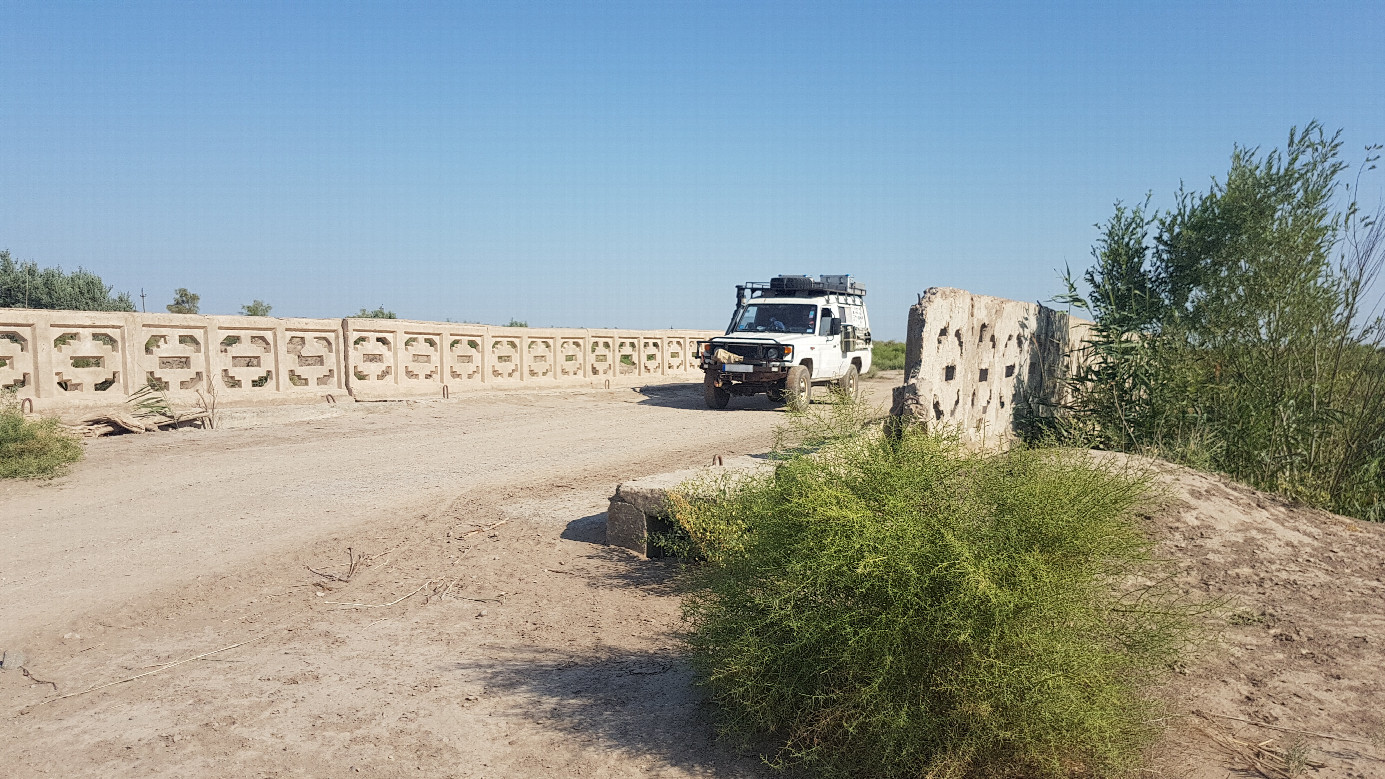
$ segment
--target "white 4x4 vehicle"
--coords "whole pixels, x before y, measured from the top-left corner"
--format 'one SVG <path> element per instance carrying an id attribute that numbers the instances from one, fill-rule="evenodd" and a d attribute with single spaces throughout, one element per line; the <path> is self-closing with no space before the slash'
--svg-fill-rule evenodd
<path id="1" fill-rule="evenodd" d="M 824 275 L 816 279 L 806 276 L 779 276 L 765 282 L 737 285 L 737 310 L 724 336 L 698 342 L 698 354 L 703 371 L 706 405 L 717 410 L 727 408 L 731 395 L 767 394 L 772 400 L 803 408 L 809 403 L 813 385 L 832 384 L 849 395 L 856 395 L 860 375 L 871 366 L 871 338 L 864 298 L 866 290 L 846 275 Z"/>

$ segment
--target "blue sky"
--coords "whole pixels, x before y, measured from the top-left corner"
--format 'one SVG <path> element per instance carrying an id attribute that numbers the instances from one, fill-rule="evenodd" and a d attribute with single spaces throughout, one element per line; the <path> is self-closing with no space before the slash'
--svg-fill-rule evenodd
<path id="1" fill-rule="evenodd" d="M 725 326 L 735 283 L 783 273 L 854 273 L 867 287 L 876 336 L 902 338 L 907 308 L 919 291 L 938 284 L 1027 300 L 1047 299 L 1060 290 L 1055 268 L 1086 266 L 1095 231 L 1117 198 L 1167 204 L 1181 180 L 1198 189 L 1225 171 L 1233 144 L 1281 146 L 1290 127 L 1314 119 L 1344 131 L 1346 160 L 1355 163 L 1366 143 L 1385 141 L 1385 3 L 850 3 L 75 3 L 0 1 L 0 247 L 41 265 L 84 266 L 161 311 L 177 286 L 201 293 L 204 313 L 232 313 L 255 297 L 272 303 L 276 315 L 334 316 L 381 304 L 409 318 L 633 328 Z"/>

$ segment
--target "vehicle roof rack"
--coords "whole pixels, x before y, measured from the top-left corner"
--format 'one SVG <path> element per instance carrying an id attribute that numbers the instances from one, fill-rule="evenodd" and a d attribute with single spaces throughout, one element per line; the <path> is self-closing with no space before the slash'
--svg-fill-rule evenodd
<path id="1" fill-rule="evenodd" d="M 816 278 L 805 275 L 782 275 L 774 277 L 768 282 L 748 282 L 741 286 L 753 297 L 777 296 L 782 297 L 815 296 L 825 294 L 841 294 L 865 297 L 866 289 L 847 275 L 822 275 Z"/>

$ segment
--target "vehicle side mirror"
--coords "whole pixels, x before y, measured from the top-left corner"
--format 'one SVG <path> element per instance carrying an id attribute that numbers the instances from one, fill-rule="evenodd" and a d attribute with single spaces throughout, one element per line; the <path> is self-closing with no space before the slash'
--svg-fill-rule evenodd
<path id="1" fill-rule="evenodd" d="M 840 318 L 835 317 L 830 320 L 829 331 L 829 336 L 836 336 L 841 334 L 842 330 L 842 322 Z"/>

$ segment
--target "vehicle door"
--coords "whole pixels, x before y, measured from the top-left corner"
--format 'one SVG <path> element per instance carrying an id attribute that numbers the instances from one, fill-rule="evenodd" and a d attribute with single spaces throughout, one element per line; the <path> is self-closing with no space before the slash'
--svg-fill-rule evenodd
<path id="1" fill-rule="evenodd" d="M 839 377 L 843 371 L 844 362 L 841 347 L 841 334 L 833 335 L 831 331 L 833 319 L 841 313 L 837 307 L 823 306 L 819 314 L 818 321 L 818 333 L 822 344 L 815 352 L 815 368 L 813 372 L 815 379 L 830 379 Z"/>
<path id="2" fill-rule="evenodd" d="M 842 316 L 844 327 L 850 325 L 855 331 L 855 345 L 856 351 L 849 353 L 847 360 L 849 363 L 851 355 L 858 355 L 863 351 L 869 351 L 869 342 L 867 336 L 869 329 L 869 325 L 866 319 L 864 305 L 852 303 L 843 306 L 844 310 Z"/>

